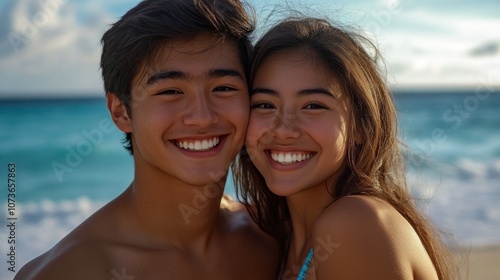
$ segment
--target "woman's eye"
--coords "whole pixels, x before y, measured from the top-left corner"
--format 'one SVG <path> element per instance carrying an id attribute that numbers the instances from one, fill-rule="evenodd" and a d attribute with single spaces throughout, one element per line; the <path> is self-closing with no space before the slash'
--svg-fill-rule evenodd
<path id="1" fill-rule="evenodd" d="M 320 104 L 314 103 L 312 103 L 307 105 L 303 108 L 306 109 L 326 109 L 326 107 Z"/>
<path id="2" fill-rule="evenodd" d="M 260 102 L 262 103 L 257 103 L 253 104 L 251 108 L 254 109 L 274 109 L 275 107 L 270 103 L 264 102 Z"/>

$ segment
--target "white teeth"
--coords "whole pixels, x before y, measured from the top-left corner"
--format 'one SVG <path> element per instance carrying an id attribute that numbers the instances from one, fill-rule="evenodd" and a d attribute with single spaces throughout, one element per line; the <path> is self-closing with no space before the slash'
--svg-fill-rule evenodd
<path id="1" fill-rule="evenodd" d="M 284 163 L 285 162 L 284 155 L 283 154 L 279 154 L 278 156 L 278 160 L 277 161 L 281 163 Z"/>
<path id="2" fill-rule="evenodd" d="M 177 146 L 183 149 L 194 151 L 205 151 L 209 150 L 213 148 L 219 144 L 220 140 L 218 137 L 213 137 L 215 138 L 200 140 L 193 140 L 189 142 L 185 140 L 182 142 L 176 142 Z"/>
<path id="3" fill-rule="evenodd" d="M 278 161 L 278 155 L 274 153 L 271 153 L 271 156 L 274 161 Z"/>
<path id="4" fill-rule="evenodd" d="M 287 165 L 292 164 L 303 161 L 310 158 L 313 155 L 310 153 L 306 154 L 296 153 L 271 152 L 271 158 L 275 161 L 283 165 Z"/>
<path id="5" fill-rule="evenodd" d="M 208 149 L 209 145 L 208 147 L 208 141 L 207 140 L 203 140 L 201 144 L 201 148 L 204 149 Z"/>

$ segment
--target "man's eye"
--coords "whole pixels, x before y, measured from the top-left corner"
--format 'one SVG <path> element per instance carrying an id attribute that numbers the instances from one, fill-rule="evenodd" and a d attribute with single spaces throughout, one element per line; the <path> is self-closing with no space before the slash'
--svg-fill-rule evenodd
<path id="1" fill-rule="evenodd" d="M 174 89 L 166 89 L 168 90 L 164 90 L 157 93 L 156 95 L 171 95 L 182 94 L 182 92 L 178 90 Z"/>
<path id="2" fill-rule="evenodd" d="M 214 88 L 213 92 L 220 92 L 233 91 L 237 90 L 235 88 L 227 86 L 221 86 Z"/>

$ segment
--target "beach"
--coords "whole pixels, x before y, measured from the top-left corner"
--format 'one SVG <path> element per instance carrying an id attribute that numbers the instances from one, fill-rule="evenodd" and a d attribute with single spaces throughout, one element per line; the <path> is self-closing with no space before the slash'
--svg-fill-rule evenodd
<path id="1" fill-rule="evenodd" d="M 491 245 L 489 246 L 477 246 L 470 248 L 463 248 L 461 252 L 456 252 L 454 256 L 460 268 L 460 279 L 481 280 L 496 280 L 500 279 L 500 245 Z"/>
<path id="2" fill-rule="evenodd" d="M 18 269 L 30 260 L 48 250 L 90 215 L 122 192 L 133 180 L 133 159 L 121 145 L 123 134 L 113 126 L 103 98 L 95 99 L 8 100 L 0 101 L 0 132 L 0 156 L 0 176 L 6 176 L 9 163 L 16 166 L 15 210 L 16 228 L 12 233 L 0 230 L 0 247 L 9 249 L 8 236 L 16 236 L 16 268 Z M 455 105 L 466 104 L 474 96 L 474 92 L 441 93 L 418 92 L 397 94 L 395 98 L 401 130 L 401 138 L 413 151 L 406 156 L 413 164 L 409 174 L 409 182 L 412 194 L 425 215 L 441 230 L 453 237 L 464 250 L 454 255 L 460 266 L 461 279 L 500 279 L 500 140 L 500 94 L 493 94 L 462 115 L 453 111 Z M 0 194 L 0 219 L 7 221 L 7 196 L 5 187 Z M 0 279 L 11 280 L 13 275 L 5 262 L 0 267 Z M 234 197 L 234 186 L 229 179 L 225 192 Z"/>

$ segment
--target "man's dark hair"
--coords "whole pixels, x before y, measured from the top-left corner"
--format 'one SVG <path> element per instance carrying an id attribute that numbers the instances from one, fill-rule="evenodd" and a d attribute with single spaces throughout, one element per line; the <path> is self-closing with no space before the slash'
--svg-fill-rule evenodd
<path id="1" fill-rule="evenodd" d="M 103 47 L 100 65 L 106 93 L 113 92 L 125 104 L 128 115 L 132 116 L 130 104 L 131 100 L 132 82 L 136 76 L 144 72 L 148 64 L 163 45 L 171 40 L 188 39 L 206 31 L 223 40 L 232 40 L 237 44 L 242 64 L 248 78 L 252 56 L 252 47 L 249 37 L 255 28 L 254 17 L 250 17 L 242 2 L 238 0 L 144 0 L 130 10 L 108 30 L 104 34 L 101 40 Z M 127 133 L 123 142 L 126 149 L 133 154 L 131 133 Z"/>

